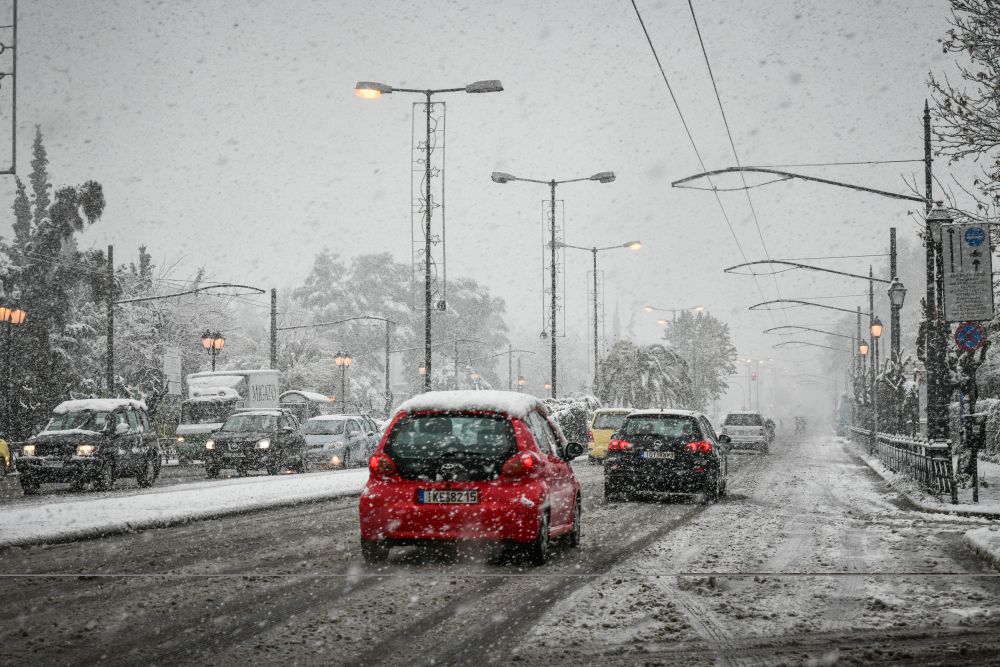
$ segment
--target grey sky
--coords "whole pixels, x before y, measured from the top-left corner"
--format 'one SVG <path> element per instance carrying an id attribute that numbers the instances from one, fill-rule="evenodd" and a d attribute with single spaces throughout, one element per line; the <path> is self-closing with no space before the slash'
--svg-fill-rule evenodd
<path id="1" fill-rule="evenodd" d="M 575 184 L 564 187 L 569 243 L 605 245 L 640 238 L 643 251 L 604 255 L 609 315 L 617 304 L 623 326 L 645 343 L 659 336 L 654 317 L 637 312 L 644 302 L 667 306 L 700 303 L 730 324 L 742 354 L 776 357 L 761 329 L 773 326 L 771 316 L 745 310 L 761 297 L 751 279 L 724 275 L 721 269 L 742 259 L 711 193 L 671 189 L 670 181 L 700 170 L 628 0 L 612 2 L 405 2 L 371 1 L 146 2 L 93 0 L 20 3 L 19 171 L 27 175 L 32 125 L 43 126 L 55 183 L 102 182 L 108 202 L 104 219 L 84 234 L 83 245 L 116 244 L 116 256 L 126 259 L 147 243 L 160 262 L 179 258 L 185 270 L 205 264 L 217 278 L 279 288 L 301 281 L 322 245 L 346 256 L 389 249 L 399 260 L 409 258 L 409 157 L 412 96 L 396 95 L 363 102 L 351 90 L 358 79 L 412 87 L 460 86 L 477 79 L 501 79 L 503 94 L 448 96 L 447 183 L 449 274 L 472 276 L 506 299 L 515 343 L 540 347 L 539 265 L 542 186 L 496 185 L 488 178 L 494 169 L 537 178 L 570 178 L 613 169 L 619 177 L 613 185 Z M 941 0 L 702 2 L 694 4 L 743 164 L 919 158 L 922 152 L 920 119 L 928 70 L 949 68 L 937 41 L 946 28 L 947 4 Z M 750 192 L 772 258 L 883 251 L 891 224 L 912 244 L 917 230 L 906 203 L 800 183 L 781 183 Z M 685 1 L 638 1 L 708 168 L 734 164 Z M 575 335 L 564 343 L 567 353 L 585 365 L 586 254 L 568 256 L 568 317 Z M 903 191 L 900 174 L 920 174 L 916 164 L 812 170 L 817 174 Z M 778 279 L 784 297 L 861 293 L 865 284 L 793 273 Z M 764 253 L 744 193 L 728 193 L 722 199 L 747 258 L 760 259 Z M 813 312 L 787 321 L 815 324 L 834 320 Z M 836 262 L 841 269 L 867 271 L 867 260 Z M 760 278 L 765 297 L 776 298 L 775 282 Z M 0 186 L 5 201 L 12 201 L 12 179 Z M 813 359 L 814 354 L 782 353 L 788 359 Z M 847 298 L 836 301 L 850 308 L 863 299 Z"/>

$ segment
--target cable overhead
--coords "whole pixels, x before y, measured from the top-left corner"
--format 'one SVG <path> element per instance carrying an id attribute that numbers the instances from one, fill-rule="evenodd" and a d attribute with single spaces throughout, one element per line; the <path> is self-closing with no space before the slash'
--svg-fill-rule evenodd
<path id="1" fill-rule="evenodd" d="M 737 166 L 741 166 L 740 160 L 717 86 L 697 19 L 692 0 L 688 0 L 689 8 L 700 46 L 727 135 Z M 747 200 L 763 251 L 766 259 L 771 259 L 747 185 L 742 170 L 740 176 L 742 180 Z M 778 297 L 782 297 L 776 276 L 772 275 Z"/>
<path id="2" fill-rule="evenodd" d="M 688 125 L 655 47 L 639 10 L 634 0 L 630 0 L 645 37 L 677 113 L 697 159 L 704 172 L 708 171 Z M 717 191 L 713 193 L 728 228 L 740 254 L 744 261 L 748 261 L 747 256 L 737 236 L 733 225 Z M 754 283 L 762 298 L 766 298 L 755 275 L 753 277 Z M 709 177 L 709 184 L 714 185 Z"/>

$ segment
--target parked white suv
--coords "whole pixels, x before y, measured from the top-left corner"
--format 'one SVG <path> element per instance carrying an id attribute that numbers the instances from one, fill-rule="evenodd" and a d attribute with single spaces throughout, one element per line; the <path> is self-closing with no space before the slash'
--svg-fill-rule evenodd
<path id="1" fill-rule="evenodd" d="M 764 420 L 760 413 L 751 411 L 739 411 L 728 413 L 722 422 L 720 434 L 728 435 L 730 439 L 729 450 L 744 450 L 757 451 L 764 454 L 768 454 L 768 438 Z"/>

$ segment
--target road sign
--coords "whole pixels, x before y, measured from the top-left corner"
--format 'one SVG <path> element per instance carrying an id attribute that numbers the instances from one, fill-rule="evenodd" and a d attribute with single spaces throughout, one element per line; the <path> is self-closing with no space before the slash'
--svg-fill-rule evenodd
<path id="1" fill-rule="evenodd" d="M 177 347 L 165 347 L 163 354 L 163 376 L 168 388 L 168 394 L 173 395 L 180 395 L 182 390 L 181 381 L 182 370 L 181 357 L 181 350 Z"/>
<path id="2" fill-rule="evenodd" d="M 986 224 L 948 224 L 942 226 L 941 238 L 943 259 L 945 320 L 949 322 L 984 321 L 992 319 L 994 315 L 992 269 L 992 257 L 989 239 L 989 229 Z"/>
<path id="3" fill-rule="evenodd" d="M 957 329 L 954 335 L 954 339 L 959 348 L 965 351 L 973 351 L 982 347 L 986 339 L 986 335 L 982 326 L 976 322 L 963 322 Z"/>

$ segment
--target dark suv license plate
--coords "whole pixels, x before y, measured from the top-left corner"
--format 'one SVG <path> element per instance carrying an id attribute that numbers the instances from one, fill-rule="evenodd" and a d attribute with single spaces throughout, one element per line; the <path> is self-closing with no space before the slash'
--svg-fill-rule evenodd
<path id="1" fill-rule="evenodd" d="M 675 459 L 674 452 L 668 451 L 655 451 L 645 450 L 642 454 L 642 458 L 649 459 L 653 459 L 670 460 Z"/>
<path id="2" fill-rule="evenodd" d="M 417 502 L 420 504 L 478 504 L 478 489 L 460 490 L 434 489 L 420 489 L 417 493 Z"/>

